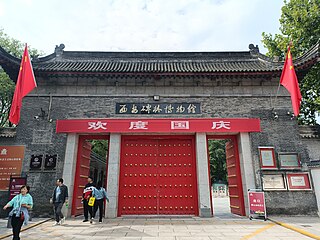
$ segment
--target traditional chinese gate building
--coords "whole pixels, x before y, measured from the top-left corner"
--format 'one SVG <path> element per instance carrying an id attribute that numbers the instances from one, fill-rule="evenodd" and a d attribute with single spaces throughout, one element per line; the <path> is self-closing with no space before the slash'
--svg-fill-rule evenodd
<path id="1" fill-rule="evenodd" d="M 46 214 L 50 208 L 48 201 L 56 178 L 62 176 L 69 187 L 72 203 L 69 214 L 76 215 L 82 212 L 80 201 L 82 190 L 87 178 L 91 147 L 87 139 L 109 139 L 109 148 L 107 166 L 107 188 L 110 198 L 107 213 L 108 218 L 129 215 L 192 215 L 208 217 L 213 215 L 211 198 L 208 153 L 207 145 L 208 139 L 230 139 L 226 147 L 231 211 L 236 214 L 248 215 L 248 201 L 247 190 L 261 188 L 264 174 L 287 175 L 283 169 L 264 171 L 260 169 L 259 146 L 271 146 L 277 152 L 295 152 L 299 154 L 303 167 L 309 160 L 308 152 L 300 139 L 297 123 L 287 113 L 291 111 L 290 97 L 285 89 L 281 87 L 276 104 L 272 102 L 276 93 L 283 63 L 274 61 L 259 53 L 258 48 L 250 44 L 250 51 L 240 52 L 86 52 L 64 51 L 64 45 L 57 46 L 54 53 L 45 57 L 32 60 L 38 87 L 33 93 L 24 98 L 21 119 L 15 138 L 7 138 L 3 143 L 7 145 L 26 145 L 23 174 L 28 174 L 28 182 L 31 186 L 38 206 L 35 210 L 40 215 Z M 314 191 L 290 191 L 284 188 L 283 191 L 266 191 L 268 213 L 283 213 L 290 214 L 315 213 L 317 209 Z M 319 46 L 316 46 L 294 62 L 300 80 L 312 65 L 319 60 Z M 0 64 L 13 80 L 17 77 L 20 61 L 0 48 Z M 56 156 L 57 162 L 53 168 L 30 169 L 30 159 L 37 154 Z M 304 168 L 292 171 L 305 172 Z"/>

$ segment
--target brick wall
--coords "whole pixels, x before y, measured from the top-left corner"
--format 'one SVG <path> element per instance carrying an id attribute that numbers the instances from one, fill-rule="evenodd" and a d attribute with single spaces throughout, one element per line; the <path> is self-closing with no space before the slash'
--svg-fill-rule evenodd
<path id="1" fill-rule="evenodd" d="M 259 172 L 258 146 L 274 146 L 276 152 L 283 151 L 292 151 L 301 153 L 302 161 L 306 162 L 310 160 L 305 145 L 301 142 L 296 121 L 291 120 L 287 113 L 291 108 L 290 98 L 282 87 L 275 108 L 279 115 L 278 121 L 273 120 L 270 95 L 274 95 L 278 84 L 277 79 L 215 79 L 194 77 L 178 78 L 171 77 L 158 79 L 151 78 L 103 78 L 99 77 L 85 78 L 57 78 L 37 79 L 39 87 L 36 94 L 24 98 L 22 117 L 17 132 L 17 136 L 13 144 L 26 144 L 26 150 L 23 170 L 28 176 L 28 182 L 35 200 L 34 214 L 43 216 L 53 214 L 49 201 L 56 179 L 62 175 L 66 143 L 66 134 L 55 134 L 55 120 L 71 118 L 107 118 L 140 117 L 131 115 L 115 115 L 115 102 L 130 102 L 153 103 L 153 95 L 160 95 L 159 103 L 164 102 L 176 103 L 181 102 L 200 102 L 202 114 L 194 115 L 175 115 L 170 117 L 194 117 L 209 118 L 213 117 L 226 118 L 261 118 L 262 133 L 250 133 L 256 181 L 257 188 L 261 186 Z M 303 214 L 316 212 L 315 195 L 311 192 L 268 192 L 266 197 L 268 212 L 273 213 Z M 30 158 L 32 154 L 58 154 L 58 160 L 56 169 L 52 171 L 29 171 Z M 48 113 L 49 101 L 49 92 L 52 96 L 51 123 L 46 120 L 36 120 L 33 118 L 41 112 L 40 107 Z M 152 117 L 169 117 L 163 115 L 153 115 Z M 149 117 L 143 114 L 144 118 Z M 41 141 L 42 133 L 44 137 Z"/>

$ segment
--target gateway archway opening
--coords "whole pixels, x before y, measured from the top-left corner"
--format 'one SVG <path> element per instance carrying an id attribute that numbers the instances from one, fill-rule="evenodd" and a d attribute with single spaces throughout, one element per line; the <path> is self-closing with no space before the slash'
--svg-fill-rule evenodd
<path id="1" fill-rule="evenodd" d="M 122 136 L 121 141 L 121 154 L 120 169 L 119 192 L 119 201 L 118 216 L 131 215 L 198 215 L 197 186 L 196 170 L 195 147 L 195 143 L 194 136 L 189 136 Z"/>
<path id="2" fill-rule="evenodd" d="M 211 196 L 213 215 L 217 217 L 230 217 L 235 215 L 245 216 L 245 211 L 243 194 L 241 176 L 240 164 L 236 138 L 235 136 L 210 136 L 208 139 L 208 157 L 210 170 L 211 192 Z"/>
<path id="3" fill-rule="evenodd" d="M 83 214 L 82 196 L 84 187 L 87 183 L 88 176 L 92 176 L 95 184 L 101 180 L 102 186 L 106 188 L 107 182 L 108 156 L 109 142 L 109 138 L 110 137 L 106 136 L 83 135 L 79 137 L 76 168 L 74 180 L 74 185 L 73 194 L 71 216 L 78 216 Z"/>

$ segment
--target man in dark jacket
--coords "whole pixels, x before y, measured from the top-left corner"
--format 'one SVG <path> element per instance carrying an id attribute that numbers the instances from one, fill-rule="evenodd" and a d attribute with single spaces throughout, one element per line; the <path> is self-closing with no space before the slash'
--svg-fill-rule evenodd
<path id="1" fill-rule="evenodd" d="M 92 207 L 88 205 L 89 198 L 92 196 L 93 188 L 94 190 L 95 185 L 93 182 L 93 178 L 89 176 L 88 178 L 88 182 L 85 186 L 83 193 L 83 197 L 82 202 L 83 200 L 84 218 L 86 218 L 82 221 L 85 222 L 89 221 L 88 218 L 88 213 L 90 213 L 90 222 L 92 222 L 93 212 L 93 211 Z"/>
<path id="2" fill-rule="evenodd" d="M 53 192 L 52 198 L 50 199 L 50 203 L 55 205 L 54 206 L 55 218 L 56 222 L 52 225 L 60 225 L 64 223 L 65 219 L 65 218 L 63 215 L 61 210 L 64 203 L 68 204 L 68 190 L 67 186 L 63 184 L 63 180 L 64 179 L 60 178 L 56 180 L 56 186 Z"/>

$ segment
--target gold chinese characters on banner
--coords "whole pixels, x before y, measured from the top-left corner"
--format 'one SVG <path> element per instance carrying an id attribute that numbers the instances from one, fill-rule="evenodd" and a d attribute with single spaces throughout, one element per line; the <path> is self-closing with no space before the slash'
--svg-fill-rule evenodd
<path id="1" fill-rule="evenodd" d="M 0 146 L 0 190 L 8 190 L 11 175 L 20 175 L 21 173 L 22 162 L 24 157 L 25 147 L 26 146 Z"/>

